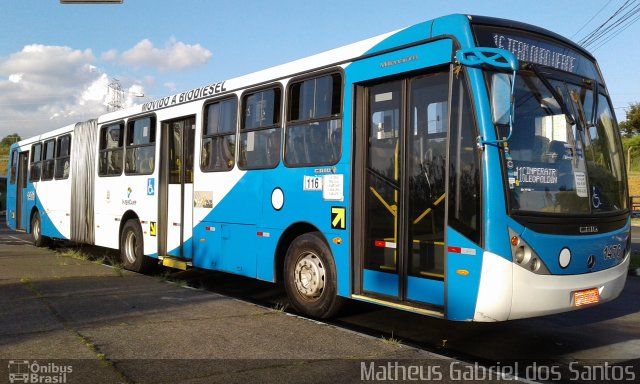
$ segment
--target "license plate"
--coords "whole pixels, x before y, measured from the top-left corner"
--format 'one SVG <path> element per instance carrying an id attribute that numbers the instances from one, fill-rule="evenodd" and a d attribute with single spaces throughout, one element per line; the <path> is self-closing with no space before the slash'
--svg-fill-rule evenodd
<path id="1" fill-rule="evenodd" d="M 574 304 L 577 307 L 590 304 L 597 303 L 599 302 L 599 292 L 597 287 L 589 289 L 578 291 L 573 292 Z"/>

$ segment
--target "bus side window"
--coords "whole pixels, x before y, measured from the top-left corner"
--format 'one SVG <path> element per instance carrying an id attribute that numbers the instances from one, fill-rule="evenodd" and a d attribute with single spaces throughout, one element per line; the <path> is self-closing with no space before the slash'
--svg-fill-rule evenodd
<path id="1" fill-rule="evenodd" d="M 236 98 L 230 98 L 212 103 L 205 106 L 205 114 L 204 118 L 205 122 L 202 141 L 202 147 L 200 163 L 202 171 L 208 172 L 217 171 L 229 171 L 234 167 L 235 163 L 236 130 L 237 124 L 237 109 L 238 103 Z"/>
<path id="2" fill-rule="evenodd" d="M 42 153 L 42 143 L 37 143 L 32 145 L 31 158 L 29 178 L 29 181 L 35 182 L 40 180 L 41 167 Z"/>
<path id="3" fill-rule="evenodd" d="M 292 167 L 319 165 L 332 165 L 337 163 L 341 157 L 342 135 L 342 118 L 341 114 L 342 92 L 342 78 L 340 74 L 335 73 L 292 83 L 289 89 L 289 99 L 287 117 L 287 127 L 285 133 L 285 148 L 284 157 L 286 165 Z"/>
<path id="4" fill-rule="evenodd" d="M 55 160 L 55 139 L 51 139 L 44 142 L 43 158 L 42 165 L 42 171 L 41 180 L 44 181 L 48 180 L 52 180 L 54 176 Z"/>
<path id="5" fill-rule="evenodd" d="M 155 166 L 155 136 L 156 126 L 154 117 L 146 117 L 129 121 L 127 125 L 127 141 L 125 159 L 125 174 L 129 175 L 144 174 L 150 174 L 154 172 Z"/>
<path id="6" fill-rule="evenodd" d="M 241 169 L 259 169 L 274 168 L 279 163 L 280 141 L 280 123 L 281 89 L 273 88 L 245 95 L 242 100 L 242 109 L 243 113 L 240 137 L 240 150 L 238 164 Z"/>
<path id="7" fill-rule="evenodd" d="M 101 176 L 109 176 L 120 175 L 123 169 L 122 160 L 124 124 L 120 123 L 116 123 L 108 126 L 103 126 L 100 131 L 99 162 L 98 174 Z"/>
<path id="8" fill-rule="evenodd" d="M 65 135 L 58 138 L 57 143 L 56 151 L 55 170 L 55 179 L 66 179 L 69 177 L 70 165 L 71 135 Z"/>
<path id="9" fill-rule="evenodd" d="M 17 150 L 13 150 L 12 152 L 11 159 L 10 180 L 10 184 L 15 184 L 16 180 L 17 172 L 17 166 L 18 154 Z"/>

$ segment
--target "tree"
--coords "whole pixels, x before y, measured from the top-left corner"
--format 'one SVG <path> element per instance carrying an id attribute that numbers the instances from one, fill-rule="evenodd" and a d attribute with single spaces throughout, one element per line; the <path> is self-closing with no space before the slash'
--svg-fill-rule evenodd
<path id="1" fill-rule="evenodd" d="M 8 147 L 12 144 L 16 142 L 21 140 L 21 137 L 16 133 L 15 133 L 5 136 L 0 143 L 0 147 Z"/>
<path id="2" fill-rule="evenodd" d="M 620 129 L 628 134 L 640 134 L 640 102 L 638 103 L 631 103 L 626 113 L 626 120 L 620 123 Z"/>
<path id="3" fill-rule="evenodd" d="M 9 151 L 11 144 L 21 140 L 21 137 L 17 133 L 13 133 L 3 138 L 0 142 L 0 176 L 4 176 L 7 174 L 8 164 L 8 159 Z"/>

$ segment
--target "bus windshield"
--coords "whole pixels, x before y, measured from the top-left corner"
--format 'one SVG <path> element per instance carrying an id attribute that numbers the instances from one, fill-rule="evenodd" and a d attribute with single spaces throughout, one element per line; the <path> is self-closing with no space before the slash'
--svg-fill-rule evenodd
<path id="1" fill-rule="evenodd" d="M 618 128 L 608 98 L 591 85 L 592 81 L 585 80 L 577 81 L 574 76 L 565 76 L 559 71 L 553 78 L 539 71 L 523 70 L 517 76 L 515 88 L 513 134 L 504 149 L 504 169 L 511 213 L 522 214 L 526 212 L 557 214 L 592 214 L 622 211 L 627 208 L 626 183 L 623 166 L 623 155 L 617 132 Z"/>

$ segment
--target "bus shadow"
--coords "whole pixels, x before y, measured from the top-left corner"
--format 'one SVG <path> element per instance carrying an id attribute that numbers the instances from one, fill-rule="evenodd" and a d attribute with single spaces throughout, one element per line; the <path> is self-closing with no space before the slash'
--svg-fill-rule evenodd
<path id="1" fill-rule="evenodd" d="M 334 324 L 356 330 L 376 337 L 393 338 L 407 344 L 445 355 L 475 361 L 504 361 L 525 360 L 530 361 L 544 359 L 564 360 L 574 357 L 600 359 L 637 358 L 637 346 L 629 342 L 638 338 L 640 330 L 640 278 L 632 277 L 628 282 L 622 294 L 614 301 L 590 308 L 556 315 L 494 323 L 456 322 L 427 317 L 399 310 L 359 304 L 336 319 Z"/>

